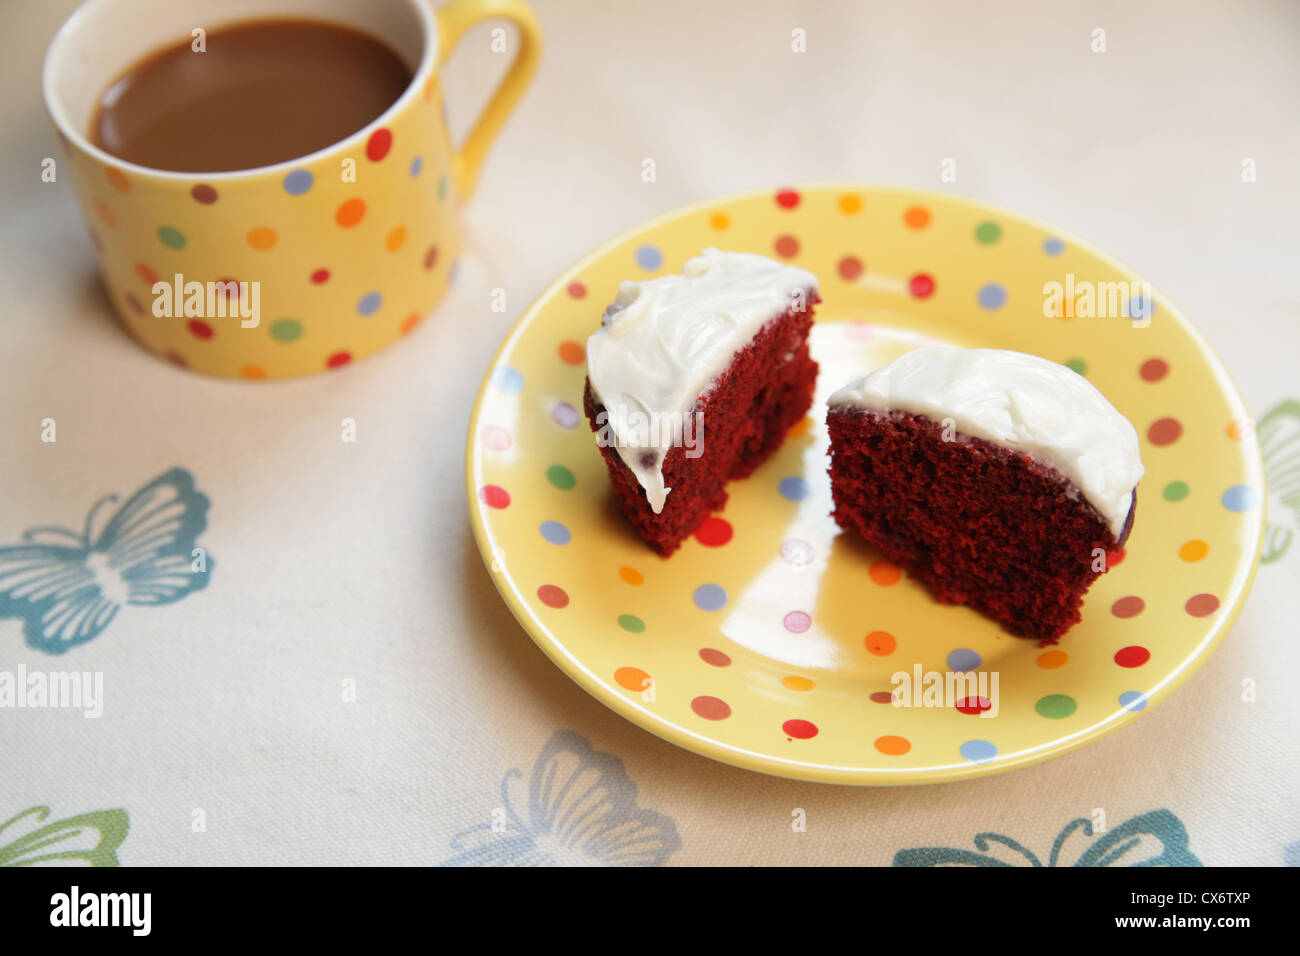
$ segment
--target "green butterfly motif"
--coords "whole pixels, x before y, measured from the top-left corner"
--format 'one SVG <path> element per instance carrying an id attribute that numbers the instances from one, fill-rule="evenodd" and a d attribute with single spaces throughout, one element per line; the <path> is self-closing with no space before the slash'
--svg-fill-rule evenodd
<path id="1" fill-rule="evenodd" d="M 45 823 L 51 812 L 49 807 L 35 806 L 21 812 L 0 825 L 0 866 L 67 865 L 79 864 L 100 867 L 118 867 L 117 851 L 127 834 L 129 827 L 128 814 L 122 809 L 102 810 Z"/>
<path id="2" fill-rule="evenodd" d="M 1256 425 L 1256 432 L 1266 471 L 1269 496 L 1269 517 L 1261 564 L 1271 563 L 1280 559 L 1289 547 L 1300 524 L 1300 401 L 1290 399 L 1280 403 L 1268 412 Z"/>
<path id="3" fill-rule="evenodd" d="M 1051 867 L 1066 865 L 1081 867 L 1131 866 L 1138 867 L 1170 866 L 1199 867 L 1202 862 L 1189 850 L 1187 832 L 1179 819 L 1167 809 L 1160 809 L 1134 817 L 1094 839 L 1084 847 L 1072 864 L 1061 863 L 1062 850 L 1073 835 L 1080 832 L 1084 838 L 1094 838 L 1093 824 L 1086 818 L 1077 818 L 1069 822 L 1055 838 L 1046 865 L 1030 850 L 1010 837 L 986 831 L 975 835 L 973 842 L 979 852 L 953 847 L 923 847 L 901 850 L 895 853 L 893 866 L 973 866 L 996 867 L 1014 866 Z M 1005 848 L 1018 855 L 1006 860 Z"/>

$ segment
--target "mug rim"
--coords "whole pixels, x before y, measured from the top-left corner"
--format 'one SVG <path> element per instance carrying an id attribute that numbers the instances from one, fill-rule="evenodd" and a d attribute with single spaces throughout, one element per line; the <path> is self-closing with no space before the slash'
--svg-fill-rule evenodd
<path id="1" fill-rule="evenodd" d="M 91 10 L 122 0 L 85 0 L 69 16 L 58 29 L 47 48 L 42 66 L 42 96 L 48 114 L 59 133 L 67 142 L 103 165 L 131 172 L 137 176 L 151 177 L 159 180 L 189 183 L 200 177 L 206 182 L 235 180 L 288 171 L 325 159 L 345 144 L 357 138 L 362 138 L 387 125 L 419 95 L 424 84 L 434 73 L 439 38 L 437 22 L 428 0 L 396 0 L 414 9 L 424 31 L 421 57 L 410 82 L 394 102 L 366 126 L 316 151 L 276 163 L 236 170 L 180 172 L 140 165 L 113 155 L 92 143 L 87 136 L 70 123 L 54 90 L 55 53 L 60 44 L 67 42 Z M 264 15 L 274 15 L 274 10 L 267 10 Z M 150 55 L 147 51 L 136 57 Z"/>

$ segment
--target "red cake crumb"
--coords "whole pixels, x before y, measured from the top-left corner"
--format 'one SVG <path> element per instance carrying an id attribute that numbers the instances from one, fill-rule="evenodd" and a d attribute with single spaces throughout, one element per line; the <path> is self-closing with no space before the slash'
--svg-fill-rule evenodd
<path id="1" fill-rule="evenodd" d="M 726 482 L 749 475 L 781 445 L 789 428 L 802 418 L 811 406 L 818 367 L 810 356 L 807 339 L 812 323 L 812 307 L 821 299 L 810 289 L 806 309 L 788 311 L 768 321 L 750 343 L 738 353 L 698 399 L 691 413 L 702 416 L 701 456 L 688 458 L 684 447 L 672 447 L 663 463 L 664 484 L 671 490 L 659 515 L 654 513 L 640 485 L 613 445 L 600 446 L 620 510 L 639 535 L 661 556 L 668 556 L 727 499 Z M 604 408 L 587 380 L 583 406 L 594 433 L 601 433 Z"/>
<path id="2" fill-rule="evenodd" d="M 886 556 L 929 587 L 942 603 L 968 604 L 1002 624 L 1011 633 L 1053 643 L 1080 619 L 1082 597 L 1098 574 L 1096 557 L 1121 551 L 1131 530 L 1137 490 L 1122 533 L 1117 541 L 1109 525 L 1060 472 L 1021 453 L 984 440 L 963 436 L 944 442 L 942 425 L 924 417 L 894 411 L 885 416 L 848 406 L 832 408 L 827 419 L 831 441 L 831 476 L 835 518 L 840 527 L 857 532 Z"/>

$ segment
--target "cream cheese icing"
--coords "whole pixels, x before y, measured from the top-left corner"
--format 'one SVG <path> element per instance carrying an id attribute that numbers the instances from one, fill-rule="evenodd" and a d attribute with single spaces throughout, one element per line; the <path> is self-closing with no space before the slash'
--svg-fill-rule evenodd
<path id="1" fill-rule="evenodd" d="M 1133 491 L 1144 473 L 1137 434 L 1132 424 L 1087 380 L 1065 366 L 1034 356 L 1006 350 L 926 347 L 916 349 L 830 395 L 829 406 L 853 406 L 880 413 L 896 410 L 941 422 L 950 418 L 957 432 L 1017 450 L 1061 472 L 1107 521 L 1117 540 L 1121 536 L 1132 502 Z"/>
<path id="2" fill-rule="evenodd" d="M 661 512 L 671 488 L 665 488 L 662 467 L 672 445 L 702 438 L 689 416 L 698 398 L 767 322 L 800 304 L 807 309 L 807 292 L 819 288 L 813 273 L 759 255 L 707 249 L 685 263 L 682 274 L 622 283 L 598 330 L 588 339 L 586 352 L 589 384 L 608 414 L 605 423 L 598 422 L 600 440 L 615 442 L 619 455 L 639 481 L 655 514 Z"/>

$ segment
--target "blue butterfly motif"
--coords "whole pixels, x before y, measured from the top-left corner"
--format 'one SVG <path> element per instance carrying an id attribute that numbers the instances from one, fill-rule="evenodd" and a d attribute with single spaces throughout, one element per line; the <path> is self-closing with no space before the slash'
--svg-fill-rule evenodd
<path id="1" fill-rule="evenodd" d="M 155 606 L 174 602 L 207 585 L 214 562 L 195 545 L 197 537 L 205 528 L 209 500 L 195 488 L 191 474 L 176 467 L 154 479 L 109 514 L 105 506 L 118 502 L 115 494 L 102 497 L 91 510 L 82 533 L 56 527 L 38 527 L 25 532 L 22 544 L 0 548 L 0 618 L 22 618 L 27 645 L 52 654 L 60 654 L 101 634 L 124 605 Z"/>

